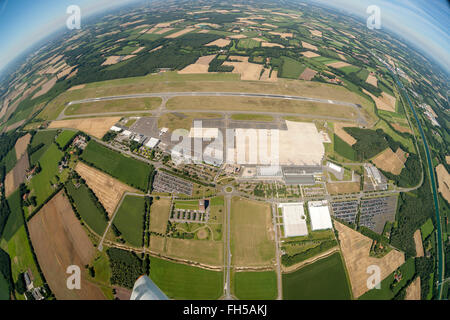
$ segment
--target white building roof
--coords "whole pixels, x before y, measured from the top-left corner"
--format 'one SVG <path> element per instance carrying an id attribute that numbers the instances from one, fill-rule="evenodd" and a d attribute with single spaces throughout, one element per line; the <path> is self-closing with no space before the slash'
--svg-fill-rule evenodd
<path id="1" fill-rule="evenodd" d="M 119 127 L 113 125 L 110 129 L 112 131 L 116 132 L 120 132 L 122 129 Z"/>
<path id="2" fill-rule="evenodd" d="M 311 229 L 314 230 L 332 229 L 332 224 L 330 215 L 327 201 L 325 200 L 323 201 L 311 201 L 308 203 L 308 207 L 311 223 Z"/>
<path id="3" fill-rule="evenodd" d="M 128 130 L 124 130 L 121 134 L 125 136 L 129 136 L 133 133 L 132 132 Z"/>
<path id="4" fill-rule="evenodd" d="M 306 217 L 304 213 L 304 209 L 302 201 L 297 203 L 282 203 L 278 205 L 282 210 L 284 230 L 285 237 L 304 236 L 308 234 L 308 230 L 306 221 Z"/>
<path id="5" fill-rule="evenodd" d="M 161 133 L 165 133 L 168 132 L 169 129 L 165 127 L 163 127 L 160 131 Z"/>
<path id="6" fill-rule="evenodd" d="M 327 162 L 327 166 L 331 169 L 340 173 L 343 171 L 343 168 L 331 162 Z"/>
<path id="7" fill-rule="evenodd" d="M 153 148 L 157 146 L 160 141 L 161 140 L 151 137 L 147 143 L 144 145 L 149 148 Z"/>

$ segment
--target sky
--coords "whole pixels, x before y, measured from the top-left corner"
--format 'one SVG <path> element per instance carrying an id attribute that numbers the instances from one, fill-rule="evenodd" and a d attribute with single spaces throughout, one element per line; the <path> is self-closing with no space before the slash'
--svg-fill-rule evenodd
<path id="1" fill-rule="evenodd" d="M 369 15 L 365 12 L 369 5 L 378 5 L 381 11 L 381 26 L 391 30 L 426 49 L 428 53 L 441 63 L 448 73 L 450 69 L 450 43 L 449 39 L 450 29 L 450 10 L 446 0 L 310 0 L 316 3 L 334 7 L 360 16 L 365 18 Z M 65 25 L 68 15 L 66 11 L 69 5 L 80 5 L 82 16 L 102 11 L 120 4 L 124 4 L 135 0 L 0 0 L 0 73 L 2 68 L 19 54 L 38 41 Z"/>
<path id="2" fill-rule="evenodd" d="M 346 11 L 367 19 L 369 15 L 366 12 L 368 5 L 377 5 L 380 9 L 381 29 L 385 28 L 416 44 L 419 48 L 423 49 L 441 63 L 448 74 L 450 70 L 450 8 L 447 0 L 331 0 L 309 0 L 312 2 L 329 6 Z"/>

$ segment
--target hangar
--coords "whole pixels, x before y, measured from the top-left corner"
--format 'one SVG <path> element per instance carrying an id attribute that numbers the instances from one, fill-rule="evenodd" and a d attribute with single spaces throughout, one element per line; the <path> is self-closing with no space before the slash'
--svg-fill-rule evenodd
<path id="1" fill-rule="evenodd" d="M 278 206 L 282 211 L 284 231 L 284 237 L 306 236 L 308 233 L 306 218 L 304 211 L 304 205 L 302 201 L 297 203 L 282 203 Z"/>

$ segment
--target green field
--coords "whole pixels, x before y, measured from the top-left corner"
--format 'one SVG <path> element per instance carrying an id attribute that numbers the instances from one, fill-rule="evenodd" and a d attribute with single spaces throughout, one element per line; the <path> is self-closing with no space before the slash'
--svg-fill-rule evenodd
<path id="1" fill-rule="evenodd" d="M 177 209 L 194 210 L 198 210 L 199 208 L 199 204 L 198 200 L 189 200 L 185 201 L 181 200 L 178 200 L 174 202 L 175 204 L 175 208 Z"/>
<path id="2" fill-rule="evenodd" d="M 1 272 L 0 273 L 0 301 L 3 300 L 9 300 L 9 286 L 8 282 L 5 278 Z"/>
<path id="3" fill-rule="evenodd" d="M 156 258 L 150 258 L 150 277 L 155 283 L 169 298 L 176 299 L 187 299 L 191 300 L 206 299 L 217 299 L 223 294 L 223 272 L 211 271 L 172 262 Z"/>
<path id="4" fill-rule="evenodd" d="M 150 165 L 132 158 L 123 155 L 108 148 L 103 146 L 95 141 L 91 141 L 85 149 L 82 155 L 83 160 L 97 168 L 107 173 L 121 181 L 133 187 L 135 187 L 143 191 L 147 190 L 149 179 L 152 169 Z"/>
<path id="5" fill-rule="evenodd" d="M 334 151 L 338 154 L 348 159 L 353 161 L 357 161 L 357 152 L 348 144 L 335 134 L 334 135 Z"/>
<path id="6" fill-rule="evenodd" d="M 77 115 L 93 113 L 117 112 L 124 111 L 140 111 L 151 110 L 157 108 L 161 103 L 162 99 L 158 97 L 149 97 L 145 98 L 139 98 L 125 99 L 105 101 L 98 101 L 79 104 L 74 104 L 69 106 L 65 111 L 65 115 Z"/>
<path id="7" fill-rule="evenodd" d="M 288 57 L 283 57 L 283 62 L 281 68 L 280 67 L 281 71 L 278 77 L 294 79 L 298 79 L 302 72 L 305 70 L 306 66 L 301 63 L 300 62 Z"/>
<path id="8" fill-rule="evenodd" d="M 430 217 L 421 227 L 421 231 L 422 239 L 425 240 L 434 230 L 434 226 L 432 221 Z"/>
<path id="9" fill-rule="evenodd" d="M 58 162 L 62 159 L 63 154 L 54 143 L 53 143 L 39 160 L 42 170 L 36 175 L 31 179 L 31 184 L 34 190 L 38 207 L 41 204 L 53 193 L 54 189 L 52 186 L 52 183 L 56 183 L 55 175 L 59 174 L 58 173 Z"/>
<path id="10" fill-rule="evenodd" d="M 76 134 L 77 132 L 69 130 L 64 130 L 57 136 L 56 141 L 60 148 L 64 149 L 66 146 L 72 139 Z"/>
<path id="11" fill-rule="evenodd" d="M 335 253 L 330 256 L 322 259 L 312 264 L 306 266 L 292 273 L 283 274 L 283 298 L 287 300 L 347 300 L 351 298 L 350 290 L 342 260 L 339 253 Z"/>
<path id="12" fill-rule="evenodd" d="M 268 115 L 252 114 L 234 114 L 230 116 L 232 120 L 251 121 L 273 121 L 273 117 Z"/>
<path id="13" fill-rule="evenodd" d="M 358 72 L 359 71 L 359 67 L 353 66 L 346 66 L 338 69 L 340 70 L 347 74 L 355 72 Z"/>
<path id="14" fill-rule="evenodd" d="M 17 162 L 15 148 L 12 148 L 6 155 L 2 160 L 1 162 L 5 167 L 5 173 L 7 173 L 12 170 Z"/>
<path id="15" fill-rule="evenodd" d="M 39 131 L 34 135 L 30 144 L 31 148 L 32 148 L 36 147 L 42 143 L 44 144 L 43 146 L 33 153 L 32 153 L 30 157 L 30 161 L 31 165 L 33 165 L 37 163 L 42 156 L 51 145 L 52 144 L 57 133 L 57 131 L 55 130 L 47 130 L 45 131 Z"/>
<path id="16" fill-rule="evenodd" d="M 260 47 L 260 41 L 255 40 L 246 38 L 248 39 L 240 39 L 237 46 L 240 49 L 252 49 L 258 47 Z"/>
<path id="17" fill-rule="evenodd" d="M 326 65 L 327 64 L 335 63 L 340 61 L 332 58 L 321 56 L 319 56 L 317 57 L 310 58 L 313 60 L 321 63 Z"/>
<path id="18" fill-rule="evenodd" d="M 91 192 L 86 185 L 82 184 L 77 188 L 76 188 L 71 181 L 66 184 L 66 189 L 70 196 L 73 200 L 78 213 L 85 222 L 93 231 L 99 235 L 102 235 L 107 225 L 107 221 L 105 216 L 101 209 L 97 205 L 95 201 L 92 197 L 90 193 Z"/>
<path id="19" fill-rule="evenodd" d="M 118 229 L 121 233 L 124 239 L 132 245 L 136 247 L 142 247 L 143 237 L 145 202 L 145 197 L 126 196 L 123 201 L 114 219 L 114 224 Z"/>
<path id="20" fill-rule="evenodd" d="M 277 298 L 277 279 L 275 271 L 266 271 L 264 272 L 236 272 L 234 275 L 234 294 L 238 299 L 247 300 L 273 300 Z"/>
<path id="21" fill-rule="evenodd" d="M 7 200 L 8 205 L 10 210 L 10 214 L 2 234 L 1 236 L 7 241 L 9 241 L 23 224 L 23 217 L 21 209 L 21 205 L 20 192 L 18 188 L 16 191 L 11 194 Z"/>
<path id="22" fill-rule="evenodd" d="M 409 258 L 399 269 L 402 275 L 402 279 L 397 283 L 394 279 L 394 273 L 392 273 L 383 280 L 381 282 L 381 288 L 377 289 L 375 288 L 367 292 L 358 299 L 363 300 L 389 300 L 393 299 L 398 292 L 411 281 L 415 274 L 415 267 L 414 258 Z M 395 286 L 391 285 L 395 284 Z"/>

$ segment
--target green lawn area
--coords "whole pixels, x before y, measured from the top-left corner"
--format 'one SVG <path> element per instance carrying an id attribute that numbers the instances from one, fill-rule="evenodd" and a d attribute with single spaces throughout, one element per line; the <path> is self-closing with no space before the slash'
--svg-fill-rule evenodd
<path id="1" fill-rule="evenodd" d="M 92 197 L 90 193 L 91 192 L 86 185 L 82 184 L 77 188 L 76 188 L 71 181 L 66 184 L 67 191 L 74 202 L 78 212 L 87 225 L 96 233 L 99 235 L 102 235 L 107 225 L 107 221 L 105 215 L 97 205 L 96 201 Z"/>
<path id="2" fill-rule="evenodd" d="M 234 294 L 238 299 L 247 300 L 273 300 L 277 298 L 277 279 L 275 271 L 265 271 L 263 272 L 236 272 L 234 275 Z"/>
<path id="3" fill-rule="evenodd" d="M 223 293 L 223 272 L 211 271 L 199 268 L 151 257 L 150 260 L 150 277 L 155 283 L 169 298 L 176 299 L 187 299 L 191 300 L 208 299 L 218 299 Z"/>
<path id="4" fill-rule="evenodd" d="M 421 231 L 422 239 L 425 240 L 434 230 L 434 226 L 432 221 L 430 217 L 421 227 Z"/>
<path id="5" fill-rule="evenodd" d="M 268 115 L 250 114 L 233 114 L 232 116 L 231 114 L 231 119 L 234 120 L 253 121 L 273 121 L 273 117 Z"/>
<path id="6" fill-rule="evenodd" d="M 9 300 L 9 286 L 8 282 L 5 278 L 1 272 L 0 273 L 0 301 L 3 300 Z"/>
<path id="7" fill-rule="evenodd" d="M 381 288 L 377 289 L 375 288 L 367 292 L 358 299 L 363 300 L 389 300 L 393 299 L 396 294 L 414 277 L 415 271 L 415 267 L 414 258 L 410 258 L 399 268 L 402 275 L 402 278 L 391 290 L 391 286 L 394 282 L 394 273 L 392 273 L 383 280 L 381 282 Z"/>
<path id="8" fill-rule="evenodd" d="M 31 165 L 34 165 L 42 156 L 46 151 L 52 144 L 57 133 L 57 131 L 55 130 L 47 130 L 45 131 L 39 131 L 34 135 L 30 144 L 31 148 L 35 147 L 43 143 L 44 145 L 36 151 L 30 156 L 30 161 Z"/>
<path id="9" fill-rule="evenodd" d="M 334 135 L 334 151 L 338 154 L 348 159 L 353 161 L 357 161 L 357 152 L 348 144 L 335 134 Z"/>
<path id="10" fill-rule="evenodd" d="M 144 162 L 123 155 L 108 148 L 94 141 L 90 141 L 82 155 L 83 160 L 97 168 L 107 173 L 121 181 L 131 186 L 139 189 L 146 192 L 149 179 L 152 169 L 150 165 Z"/>
<path id="11" fill-rule="evenodd" d="M 64 149 L 66 146 L 72 139 L 76 134 L 77 133 L 76 131 L 68 130 L 64 130 L 57 136 L 56 141 L 56 142 L 59 146 L 59 147 Z"/>
<path id="12" fill-rule="evenodd" d="M 349 300 L 351 296 L 350 290 L 342 260 L 339 253 L 335 253 L 330 256 L 322 259 L 312 264 L 306 266 L 292 273 L 283 274 L 283 298 L 287 300 Z"/>
<path id="13" fill-rule="evenodd" d="M 7 200 L 10 210 L 10 214 L 8 218 L 7 222 L 3 231 L 2 237 L 7 241 L 9 241 L 23 224 L 23 216 L 21 210 L 21 202 L 19 188 L 13 193 L 11 194 Z"/>
<path id="14" fill-rule="evenodd" d="M 197 200 L 189 200 L 185 201 L 181 200 L 176 200 L 175 203 L 175 208 L 179 209 L 194 210 L 198 210 L 199 208 L 199 201 Z"/>
<path id="15" fill-rule="evenodd" d="M 62 159 L 63 154 L 54 143 L 53 143 L 44 154 L 39 161 L 42 169 L 38 174 L 31 179 L 31 186 L 33 187 L 36 197 L 37 204 L 38 206 L 44 202 L 53 192 L 52 183 L 56 182 L 55 175 L 59 174 L 58 173 L 58 162 Z"/>
<path id="16" fill-rule="evenodd" d="M 332 58 L 321 56 L 319 56 L 317 57 L 310 58 L 313 60 L 317 62 L 319 62 L 326 65 L 327 64 L 338 62 L 340 61 Z"/>
<path id="17" fill-rule="evenodd" d="M 285 78 L 298 79 L 302 72 L 305 70 L 306 66 L 301 63 L 300 62 L 288 57 L 283 57 L 283 62 L 280 71 L 279 77 Z"/>
<path id="18" fill-rule="evenodd" d="M 123 238 L 132 245 L 136 247 L 142 247 L 144 222 L 145 197 L 126 196 L 123 201 L 114 219 L 114 224 L 119 230 L 122 234 Z"/>
<path id="19" fill-rule="evenodd" d="M 356 72 L 359 70 L 359 67 L 354 66 L 350 65 L 352 66 L 346 66 L 338 69 L 340 70 L 347 74 L 351 73 Z"/>

